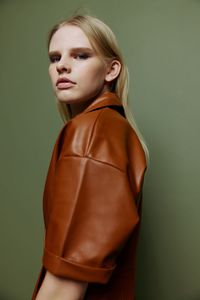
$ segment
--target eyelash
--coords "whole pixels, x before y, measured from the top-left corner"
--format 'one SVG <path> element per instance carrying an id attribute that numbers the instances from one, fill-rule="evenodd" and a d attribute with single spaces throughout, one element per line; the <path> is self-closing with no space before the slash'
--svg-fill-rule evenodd
<path id="1" fill-rule="evenodd" d="M 84 53 L 79 53 L 77 54 L 72 55 L 76 58 L 79 57 L 80 57 L 81 61 L 83 59 L 87 59 L 89 56 L 88 54 Z M 49 57 L 50 60 L 53 64 L 56 60 L 54 59 L 59 58 L 60 58 L 60 55 L 53 55 Z"/>

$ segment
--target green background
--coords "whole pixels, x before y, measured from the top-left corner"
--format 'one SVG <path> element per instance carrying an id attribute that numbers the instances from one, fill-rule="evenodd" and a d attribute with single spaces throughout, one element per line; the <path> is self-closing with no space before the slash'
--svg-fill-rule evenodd
<path id="1" fill-rule="evenodd" d="M 75 1 L 28 1 L 0 0 L 0 57 L 1 61 L 0 100 L 0 121 L 1 153 L 0 157 L 1 195 L 1 224 L 0 228 L 1 244 L 0 261 L 1 265 L 0 286 L 0 300 L 30 300 L 41 265 L 43 234 L 42 195 L 47 169 L 55 140 L 63 124 L 57 111 L 48 73 L 48 62 L 46 44 L 47 32 L 53 24 L 71 14 L 77 9 L 82 13 L 92 13 L 107 23 L 116 34 L 130 72 L 130 104 L 136 120 L 147 141 L 151 158 L 144 189 L 143 218 L 139 247 L 137 279 L 137 300 L 200 300 L 200 210 L 199 181 L 200 125 L 199 121 L 200 109 L 199 93 L 200 83 L 200 0 L 179 0 Z"/>

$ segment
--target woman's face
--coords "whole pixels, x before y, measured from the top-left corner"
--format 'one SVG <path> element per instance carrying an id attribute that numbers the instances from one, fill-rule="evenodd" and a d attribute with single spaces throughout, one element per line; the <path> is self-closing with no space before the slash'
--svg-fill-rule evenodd
<path id="1" fill-rule="evenodd" d="M 107 67 L 93 49 L 85 33 L 78 27 L 70 25 L 64 25 L 55 32 L 51 39 L 49 47 L 49 59 L 50 57 L 49 73 L 55 95 L 59 101 L 69 103 L 81 102 L 89 100 L 107 90 L 106 80 Z M 61 82 L 57 84 L 59 77 L 73 82 Z"/>

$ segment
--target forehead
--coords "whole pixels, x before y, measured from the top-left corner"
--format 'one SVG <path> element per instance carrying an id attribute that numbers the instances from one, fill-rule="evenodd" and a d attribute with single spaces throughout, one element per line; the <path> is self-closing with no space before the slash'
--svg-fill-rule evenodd
<path id="1" fill-rule="evenodd" d="M 64 25 L 64 26 L 58 29 L 53 35 L 50 42 L 49 49 L 52 50 L 59 48 L 60 49 L 65 49 L 77 47 L 87 47 L 92 49 L 92 46 L 84 32 L 83 33 L 82 29 L 76 26 L 70 25 Z"/>

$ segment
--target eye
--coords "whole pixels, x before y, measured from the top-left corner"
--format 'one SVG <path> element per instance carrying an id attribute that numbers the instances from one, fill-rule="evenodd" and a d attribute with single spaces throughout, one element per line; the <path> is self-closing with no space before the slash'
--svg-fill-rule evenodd
<path id="1" fill-rule="evenodd" d="M 59 55 L 53 55 L 49 56 L 50 61 L 53 63 L 57 61 L 59 61 L 60 57 Z"/>
<path id="2" fill-rule="evenodd" d="M 86 59 L 90 56 L 86 53 L 78 53 L 73 56 L 76 58 L 82 60 Z"/>

